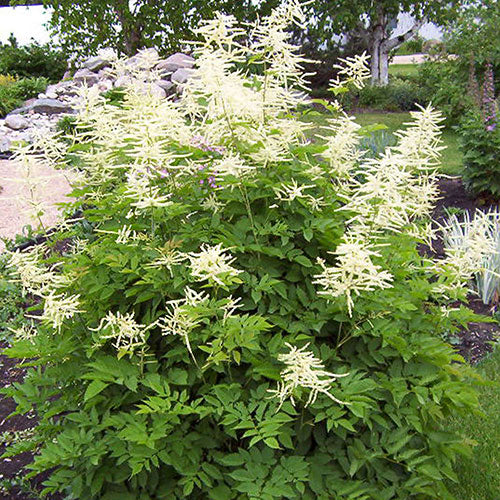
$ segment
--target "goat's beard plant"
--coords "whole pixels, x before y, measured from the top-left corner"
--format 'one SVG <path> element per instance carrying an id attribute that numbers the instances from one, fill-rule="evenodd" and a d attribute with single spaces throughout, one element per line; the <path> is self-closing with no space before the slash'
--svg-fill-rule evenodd
<path id="1" fill-rule="evenodd" d="M 178 100 L 158 100 L 133 85 L 126 91 L 122 106 L 108 105 L 100 95 L 87 93 L 67 156 L 82 177 L 74 193 L 87 223 L 62 230 L 59 238 L 72 238 L 72 250 L 55 262 L 54 239 L 32 253 L 13 253 L 11 261 L 26 292 L 42 297 L 36 336 L 19 334 L 8 354 L 29 360 L 25 382 L 5 391 L 17 400 L 17 413 L 35 412 L 39 420 L 34 437 L 10 448 L 11 455 L 30 449 L 36 452 L 31 474 L 50 470 L 45 492 L 61 491 L 72 499 L 274 499 L 405 499 L 449 498 L 443 478 L 453 478 L 452 461 L 463 440 L 445 431 L 442 420 L 452 412 L 473 410 L 477 401 L 453 350 L 439 338 L 470 318 L 467 309 L 446 309 L 447 300 L 464 297 L 467 278 L 451 259 L 437 266 L 418 255 L 417 245 L 430 239 L 428 216 L 436 192 L 434 172 L 439 154 L 439 116 L 424 108 L 400 135 L 398 145 L 374 159 L 364 158 L 358 146 L 360 127 L 342 113 L 334 114 L 316 142 L 304 138 L 308 125 L 297 110 L 302 103 L 301 58 L 289 41 L 286 24 L 302 21 L 300 6 L 291 2 L 254 27 L 246 46 L 232 18 L 220 15 L 199 29 L 205 41 L 194 46 L 198 66 Z M 363 59 L 348 61 L 347 79 L 359 86 Z"/>

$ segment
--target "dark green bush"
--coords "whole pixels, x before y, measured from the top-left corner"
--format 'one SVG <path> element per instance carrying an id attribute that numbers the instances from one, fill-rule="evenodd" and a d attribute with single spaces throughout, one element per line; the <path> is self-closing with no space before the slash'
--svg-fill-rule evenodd
<path id="1" fill-rule="evenodd" d="M 413 82 L 411 78 L 392 78 L 387 86 L 377 86 L 369 85 L 363 88 L 341 96 L 341 102 L 346 108 L 351 109 L 354 107 L 391 111 L 409 111 L 417 109 L 419 105 L 426 105 L 427 101 L 426 97 L 418 85 Z"/>
<path id="2" fill-rule="evenodd" d="M 493 125 L 489 131 L 479 113 L 470 113 L 466 115 L 457 128 L 460 136 L 460 149 L 462 150 L 464 166 L 463 175 L 464 183 L 471 192 L 477 195 L 485 195 L 500 199 L 500 131 L 498 127 Z"/>
<path id="3" fill-rule="evenodd" d="M 56 82 L 61 79 L 67 67 L 67 60 L 63 52 L 48 45 L 42 45 L 35 43 L 23 46 L 19 46 L 12 40 L 10 44 L 0 45 L 0 74 L 10 74 L 15 75 L 21 78 L 28 77 L 42 77 L 46 78 L 51 82 Z"/>
<path id="4" fill-rule="evenodd" d="M 419 36 L 417 36 L 412 39 L 406 41 L 394 52 L 398 55 L 409 55 L 423 52 L 423 46 L 424 40 Z"/>
<path id="5" fill-rule="evenodd" d="M 465 70 L 458 61 L 449 60 L 445 61 L 438 61 L 433 61 L 425 62 L 419 65 L 418 84 L 422 90 L 423 96 L 445 115 L 447 125 L 452 125 L 457 124 L 460 119 L 467 110 L 470 109 L 472 102 L 467 94 L 467 74 Z"/>
<path id="6" fill-rule="evenodd" d="M 23 78 L 12 83 L 9 83 L 0 87 L 0 117 L 4 116 L 13 110 L 21 106 L 25 100 L 36 96 L 45 90 L 48 84 L 48 79 L 41 77 L 36 78 Z"/>

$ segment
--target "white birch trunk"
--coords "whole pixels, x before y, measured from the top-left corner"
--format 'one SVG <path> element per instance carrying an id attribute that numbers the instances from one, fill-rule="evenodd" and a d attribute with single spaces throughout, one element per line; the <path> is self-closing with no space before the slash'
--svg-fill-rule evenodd
<path id="1" fill-rule="evenodd" d="M 382 45 L 381 43 L 379 51 L 379 81 L 377 85 L 384 86 L 388 85 L 389 81 L 389 74 L 388 70 L 389 66 L 389 52 L 383 43 Z"/>

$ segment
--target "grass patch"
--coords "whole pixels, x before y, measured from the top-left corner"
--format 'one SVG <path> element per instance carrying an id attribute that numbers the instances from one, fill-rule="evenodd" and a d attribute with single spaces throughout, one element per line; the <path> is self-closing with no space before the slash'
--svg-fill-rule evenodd
<path id="1" fill-rule="evenodd" d="M 480 392 L 480 398 L 482 410 L 485 414 L 484 418 L 472 414 L 464 417 L 455 417 L 450 420 L 450 430 L 456 432 L 476 441 L 479 444 L 475 447 L 471 458 L 461 457 L 454 468 L 460 482 L 451 484 L 449 488 L 458 500 L 492 500 L 500 498 L 500 393 L 499 389 L 500 379 L 500 348 L 496 348 L 495 352 L 478 365 L 478 370 L 485 379 L 495 382 L 495 385 L 481 387 Z"/>
<path id="2" fill-rule="evenodd" d="M 418 64 L 389 64 L 389 75 L 394 77 L 403 76 L 416 76 L 418 73 Z"/>
<path id="3" fill-rule="evenodd" d="M 460 175 L 463 163 L 463 157 L 458 145 L 458 136 L 453 130 L 445 129 L 442 134 L 442 142 L 446 149 L 442 151 L 442 156 L 441 161 L 443 173 L 449 175 Z M 399 113 L 359 113 L 355 115 L 358 123 L 363 126 L 378 124 L 383 124 L 388 127 L 384 132 L 392 134 L 403 127 L 405 123 L 411 120 L 410 114 L 401 112 Z M 308 119 L 319 127 L 325 124 L 327 115 L 320 114 L 312 116 Z M 312 135 L 316 132 L 312 130 Z"/>

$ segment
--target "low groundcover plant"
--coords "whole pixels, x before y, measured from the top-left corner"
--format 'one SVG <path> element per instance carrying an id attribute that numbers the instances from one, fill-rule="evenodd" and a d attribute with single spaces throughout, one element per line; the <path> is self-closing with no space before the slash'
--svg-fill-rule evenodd
<path id="1" fill-rule="evenodd" d="M 363 158 L 359 125 L 338 110 L 314 143 L 306 140 L 307 121 L 301 116 L 305 82 L 300 67 L 302 61 L 287 32 L 287 24 L 304 22 L 299 3 L 290 2 L 250 29 L 248 43 L 232 17 L 218 15 L 198 29 L 203 41 L 193 45 L 197 68 L 178 99 L 159 100 L 147 91 L 154 62 L 144 60 L 143 71 L 127 89 L 121 106 L 108 104 L 100 94 L 86 90 L 72 138 L 50 148 L 45 138 L 46 159 L 74 168 L 79 177 L 73 196 L 87 223 L 66 224 L 44 246 L 11 255 L 12 275 L 30 295 L 39 297 L 39 312 L 31 311 L 36 332 L 21 329 L 7 354 L 28 360 L 25 382 L 4 390 L 17 401 L 17 413 L 35 412 L 39 420 L 32 438 L 10 446 L 7 456 L 31 449 L 35 455 L 31 475 L 50 470 L 44 492 L 63 492 L 68 499 L 318 499 L 414 499 L 449 498 L 443 478 L 454 478 L 452 464 L 455 453 L 465 451 L 464 439 L 444 430 L 443 419 L 451 413 L 474 411 L 477 401 L 466 369 L 441 336 L 473 317 L 465 308 L 447 309 L 448 302 L 465 297 L 466 270 L 451 258 L 436 264 L 420 256 L 416 246 L 433 238 L 428 219 L 437 190 L 435 172 L 439 157 L 439 115 L 429 108 L 413 113 L 413 120 L 398 136 L 398 143 L 375 159 Z M 360 85 L 363 58 L 347 62 L 344 85 Z M 41 145 L 18 151 L 18 159 L 40 152 Z M 72 243 L 62 256 L 56 238 Z"/>

